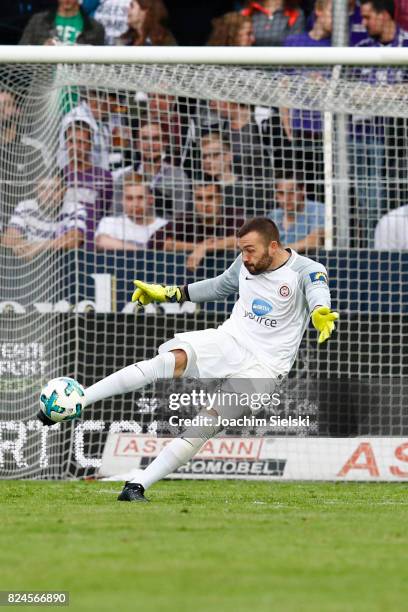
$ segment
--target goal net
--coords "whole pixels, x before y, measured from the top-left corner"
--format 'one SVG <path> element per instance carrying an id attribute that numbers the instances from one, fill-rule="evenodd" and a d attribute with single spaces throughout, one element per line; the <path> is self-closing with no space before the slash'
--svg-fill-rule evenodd
<path id="1" fill-rule="evenodd" d="M 0 475 L 4 478 L 59 478 L 89 476 L 100 473 L 104 448 L 115 445 L 110 457 L 113 467 L 101 470 L 108 475 L 124 458 L 148 462 L 136 444 L 154 435 L 158 414 L 154 389 L 105 400 L 87 408 L 82 421 L 45 428 L 35 418 L 41 386 L 49 379 L 68 374 L 87 386 L 117 369 L 154 355 L 159 345 L 178 332 L 218 326 L 230 313 L 235 297 L 215 303 L 153 306 L 138 311 L 130 301 L 134 278 L 168 284 L 185 284 L 222 273 L 237 256 L 235 233 L 246 218 L 263 215 L 276 221 L 284 244 L 327 265 L 334 306 L 342 314 L 338 329 L 328 344 L 318 347 L 315 330 L 308 328 L 291 375 L 283 384 L 280 410 L 264 409 L 263 416 L 299 419 L 300 424 L 248 429 L 243 437 L 256 439 L 262 455 L 225 455 L 225 462 L 214 468 L 217 453 L 212 446 L 183 475 L 249 475 L 273 478 L 406 478 L 408 420 L 406 406 L 407 332 L 408 163 L 408 73 L 399 58 L 385 65 L 367 61 L 365 65 L 307 63 L 295 65 L 278 49 L 280 65 L 223 65 L 221 51 L 219 64 L 70 63 L 68 48 L 67 62 L 0 64 L 0 199 L 2 232 L 0 258 Z"/>

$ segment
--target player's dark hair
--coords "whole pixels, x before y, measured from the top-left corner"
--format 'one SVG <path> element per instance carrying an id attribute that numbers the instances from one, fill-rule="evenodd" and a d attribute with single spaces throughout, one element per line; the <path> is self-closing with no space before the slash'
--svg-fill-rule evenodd
<path id="1" fill-rule="evenodd" d="M 394 0 L 361 0 L 360 3 L 361 6 L 365 4 L 371 4 L 373 8 L 376 13 L 387 12 L 393 20 L 395 17 L 395 4 Z"/>
<path id="2" fill-rule="evenodd" d="M 254 231 L 261 235 L 266 245 L 269 245 L 273 241 L 277 241 L 280 245 L 280 237 L 278 228 L 274 222 L 270 219 L 266 217 L 257 217 L 247 220 L 241 227 L 237 233 L 237 237 L 241 238 L 251 232 Z"/>

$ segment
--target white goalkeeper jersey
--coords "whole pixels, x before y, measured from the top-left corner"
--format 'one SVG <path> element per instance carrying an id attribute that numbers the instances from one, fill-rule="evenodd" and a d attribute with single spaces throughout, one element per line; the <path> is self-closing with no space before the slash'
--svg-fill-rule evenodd
<path id="1" fill-rule="evenodd" d="M 219 328 L 231 335 L 243 346 L 248 349 L 276 373 L 284 375 L 288 373 L 294 361 L 311 313 L 318 306 L 331 306 L 326 268 L 320 264 L 291 250 L 291 255 L 287 262 L 278 268 L 258 275 L 253 275 L 245 268 L 240 255 L 225 272 L 216 278 L 197 282 L 188 286 L 188 293 L 191 301 L 198 302 L 223 299 L 227 296 L 238 291 L 239 297 L 230 316 Z"/>

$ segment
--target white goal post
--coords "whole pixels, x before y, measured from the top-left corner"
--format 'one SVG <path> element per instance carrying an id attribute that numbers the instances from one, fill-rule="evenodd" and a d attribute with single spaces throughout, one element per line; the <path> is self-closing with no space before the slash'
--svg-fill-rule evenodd
<path id="1" fill-rule="evenodd" d="M 335 305 L 342 313 L 338 332 L 326 347 L 318 349 L 314 330 L 308 330 L 285 393 L 283 416 L 309 415 L 311 426 L 269 432 L 265 440 L 250 431 L 257 451 L 222 455 L 219 445 L 210 448 L 178 475 L 182 477 L 255 477 L 275 479 L 355 479 L 400 481 L 406 478 L 408 421 L 405 401 L 408 352 L 404 339 L 408 331 L 407 256 L 403 248 L 387 246 L 387 214 L 408 205 L 408 49 L 178 47 L 0 46 L 0 205 L 2 228 L 0 263 L 0 478 L 60 478 L 112 473 L 122 465 L 138 465 L 149 460 L 140 450 L 153 431 L 156 416 L 152 392 L 115 398 L 89 408 L 81 422 L 45 429 L 35 420 L 40 386 L 55 376 L 70 375 L 87 385 L 121 367 L 153 355 L 161 343 L 177 332 L 217 326 L 229 315 L 232 300 L 197 307 L 187 304 L 136 311 L 130 300 L 133 277 L 143 277 L 149 282 L 185 283 L 221 273 L 237 255 L 232 236 L 241 222 L 252 215 L 270 215 L 279 223 L 286 241 L 327 266 Z M 143 184 L 145 212 L 128 214 L 124 197 L 129 184 L 136 185 Z M 57 239 L 69 233 L 73 240 L 61 246 Z"/>

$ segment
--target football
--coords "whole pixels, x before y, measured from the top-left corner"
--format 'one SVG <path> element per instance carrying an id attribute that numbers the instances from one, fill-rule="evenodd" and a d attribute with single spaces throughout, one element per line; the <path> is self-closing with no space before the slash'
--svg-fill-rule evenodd
<path id="1" fill-rule="evenodd" d="M 61 377 L 50 380 L 43 388 L 40 395 L 40 411 L 39 418 L 45 424 L 52 424 L 75 419 L 81 416 L 84 405 L 85 392 L 83 387 L 74 379 L 67 377 Z"/>

